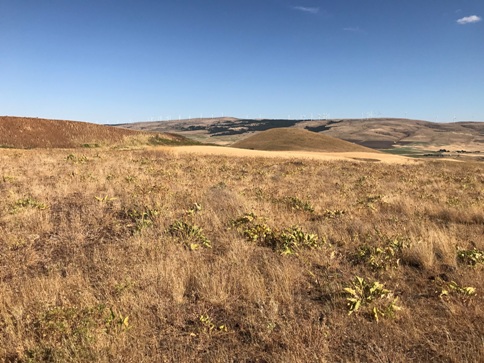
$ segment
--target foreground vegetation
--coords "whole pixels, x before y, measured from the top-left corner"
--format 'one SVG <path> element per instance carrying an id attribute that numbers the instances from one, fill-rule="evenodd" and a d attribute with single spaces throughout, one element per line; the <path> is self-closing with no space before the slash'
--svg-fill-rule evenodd
<path id="1" fill-rule="evenodd" d="M 427 362 L 484 362 L 484 281 L 482 273 L 484 262 L 484 164 L 424 161 L 412 166 L 357 162 L 235 158 L 217 156 L 177 155 L 167 150 L 113 151 L 89 148 L 82 150 L 0 150 L 0 361 L 13 362 L 164 362 Z"/>

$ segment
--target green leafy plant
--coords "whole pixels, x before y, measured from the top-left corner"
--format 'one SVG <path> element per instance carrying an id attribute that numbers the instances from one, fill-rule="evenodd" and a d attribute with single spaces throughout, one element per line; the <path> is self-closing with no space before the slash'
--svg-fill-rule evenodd
<path id="1" fill-rule="evenodd" d="M 53 342 L 72 341 L 87 344 L 98 334 L 94 334 L 102 331 L 111 333 L 125 330 L 129 327 L 128 316 L 124 316 L 120 314 L 116 314 L 113 309 L 101 304 L 91 307 L 63 306 L 58 306 L 50 307 L 34 318 L 32 325 L 39 339 L 47 339 Z"/>
<path id="2" fill-rule="evenodd" d="M 302 211 L 311 213 L 315 212 L 313 207 L 309 201 L 304 201 L 299 198 L 295 196 L 287 196 L 280 199 L 277 199 L 277 202 L 279 202 L 286 206 L 289 209 L 298 211 Z"/>
<path id="3" fill-rule="evenodd" d="M 185 214 L 189 216 L 192 216 L 197 213 L 202 211 L 202 207 L 201 204 L 197 203 L 194 203 L 193 206 L 186 211 Z"/>
<path id="4" fill-rule="evenodd" d="M 348 301 L 349 315 L 357 312 L 363 310 L 376 321 L 379 321 L 380 317 L 393 317 L 397 311 L 402 309 L 397 305 L 398 297 L 394 297 L 393 292 L 385 288 L 383 284 L 377 281 L 370 282 L 358 276 L 356 276 L 349 287 L 344 287 L 344 292 L 348 295 L 347 300 Z"/>
<path id="5" fill-rule="evenodd" d="M 328 219 L 334 219 L 342 216 L 346 214 L 347 212 L 344 210 L 329 210 L 327 208 L 323 214 L 324 217 Z"/>
<path id="6" fill-rule="evenodd" d="M 475 266 L 479 264 L 484 264 L 484 251 L 475 248 L 471 250 L 458 249 L 457 253 L 457 257 L 460 262 L 467 265 Z"/>
<path id="7" fill-rule="evenodd" d="M 85 155 L 77 156 L 74 154 L 69 154 L 66 158 L 66 160 L 71 162 L 74 163 L 82 164 L 87 162 L 88 160 L 88 159 Z"/>
<path id="8" fill-rule="evenodd" d="M 11 208 L 11 213 L 15 213 L 22 209 L 28 208 L 42 210 L 46 209 L 48 206 L 44 203 L 37 200 L 31 197 L 26 197 L 20 199 L 15 202 Z"/>
<path id="9" fill-rule="evenodd" d="M 201 322 L 203 329 L 204 330 L 209 333 L 218 332 L 226 332 L 228 327 L 224 324 L 215 324 L 212 319 L 208 314 L 204 314 L 199 317 L 199 321 Z"/>
<path id="10" fill-rule="evenodd" d="M 134 231 L 140 232 L 144 229 L 152 226 L 154 218 L 159 215 L 159 209 L 146 208 L 132 208 L 125 211 L 124 214 L 126 217 L 133 222 L 127 226 L 136 230 Z"/>
<path id="11" fill-rule="evenodd" d="M 384 195 L 379 194 L 377 195 L 369 195 L 359 200 L 358 200 L 357 204 L 362 205 L 372 210 L 376 210 L 375 203 L 382 203 L 383 201 Z"/>
<path id="12" fill-rule="evenodd" d="M 371 269 L 376 270 L 385 270 L 391 267 L 397 267 L 400 262 L 401 253 L 403 249 L 409 247 L 410 243 L 408 238 L 401 237 L 397 237 L 389 238 L 384 246 L 375 246 L 363 245 L 359 247 L 353 258 L 353 261 L 358 262 L 362 262 L 370 266 Z"/>
<path id="13" fill-rule="evenodd" d="M 476 295 L 476 288 L 468 286 L 468 287 L 464 286 L 460 286 L 459 284 L 454 281 L 449 282 L 447 286 L 443 288 L 439 296 L 442 298 L 443 297 L 451 295 L 455 295 L 462 299 L 465 302 L 471 301 L 469 300 Z"/>
<path id="14" fill-rule="evenodd" d="M 168 230 L 171 235 L 176 237 L 183 242 L 185 246 L 191 250 L 195 250 L 201 247 L 210 248 L 212 247 L 209 239 L 203 234 L 203 230 L 199 227 L 180 220 L 177 220 L 169 226 Z"/>
<path id="15" fill-rule="evenodd" d="M 316 249 L 321 247 L 325 240 L 321 238 L 316 234 L 304 232 L 300 226 L 293 226 L 279 230 L 271 227 L 252 213 L 248 213 L 230 223 L 241 231 L 247 240 L 270 248 L 284 255 L 293 254 L 302 249 Z"/>
<path id="16" fill-rule="evenodd" d="M 95 199 L 101 203 L 106 203 L 111 202 L 117 199 L 116 197 L 108 197 L 108 195 L 103 196 L 105 197 L 101 197 L 95 196 Z"/>

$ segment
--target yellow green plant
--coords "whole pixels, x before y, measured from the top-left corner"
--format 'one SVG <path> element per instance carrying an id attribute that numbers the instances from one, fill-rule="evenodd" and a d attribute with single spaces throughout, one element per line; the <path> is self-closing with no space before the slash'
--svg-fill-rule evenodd
<path id="1" fill-rule="evenodd" d="M 227 327 L 224 323 L 219 325 L 214 323 L 212 318 L 207 314 L 202 314 L 199 318 L 204 330 L 209 333 L 216 332 L 216 331 L 221 332 L 225 332 L 227 331 Z"/>
<path id="2" fill-rule="evenodd" d="M 47 208 L 47 204 L 46 204 L 35 199 L 31 197 L 26 197 L 24 198 L 18 199 L 14 204 L 11 209 L 11 213 L 15 213 L 24 208 L 30 208 L 34 209 L 43 210 Z"/>
<path id="3" fill-rule="evenodd" d="M 458 260 L 462 263 L 468 265 L 475 266 L 479 264 L 484 264 L 484 251 L 475 248 L 471 250 L 459 249 L 458 248 L 457 254 Z"/>
<path id="4" fill-rule="evenodd" d="M 464 302 L 468 302 L 470 299 L 476 295 L 476 288 L 468 286 L 462 286 L 455 282 L 456 281 L 450 281 L 452 282 L 448 283 L 446 288 L 443 288 L 439 296 L 441 297 L 448 296 L 452 294 L 457 296 L 461 298 Z"/>
<path id="5" fill-rule="evenodd" d="M 183 242 L 183 244 L 191 250 L 195 250 L 201 247 L 212 248 L 211 243 L 209 239 L 203 234 L 203 229 L 197 226 L 180 220 L 177 220 L 169 226 L 168 230 L 171 235 L 176 237 Z"/>
<path id="6" fill-rule="evenodd" d="M 395 297 L 392 291 L 385 288 L 383 284 L 377 281 L 370 282 L 358 276 L 356 276 L 349 286 L 344 288 L 344 292 L 349 296 L 347 298 L 349 311 L 348 316 L 363 309 L 368 314 L 373 317 L 375 321 L 379 321 L 379 317 L 393 317 L 396 311 L 400 310 L 402 308 L 397 305 L 398 297 Z"/>
<path id="7" fill-rule="evenodd" d="M 287 228 L 279 229 L 270 227 L 269 225 L 252 213 L 244 215 L 236 220 L 232 221 L 231 225 L 238 227 L 244 226 L 242 233 L 247 240 L 270 248 L 284 255 L 293 254 L 302 249 L 316 249 L 321 247 L 325 240 L 316 234 L 304 232 L 302 228 L 296 225 Z"/>
<path id="8" fill-rule="evenodd" d="M 305 201 L 295 196 L 288 196 L 281 198 L 276 200 L 276 201 L 281 203 L 284 205 L 289 209 L 299 211 L 303 211 L 307 212 L 312 213 L 314 212 L 314 208 L 309 201 Z"/>

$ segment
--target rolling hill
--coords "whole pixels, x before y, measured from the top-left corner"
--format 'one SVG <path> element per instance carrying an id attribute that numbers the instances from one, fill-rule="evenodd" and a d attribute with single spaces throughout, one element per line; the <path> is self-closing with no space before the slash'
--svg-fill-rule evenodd
<path id="1" fill-rule="evenodd" d="M 157 145 L 162 144 L 187 144 L 187 139 L 182 136 L 165 133 L 152 134 L 133 130 L 84 122 L 60 120 L 20 117 L 0 116 L 0 147 L 7 148 L 73 148 L 83 146 L 105 146 L 123 142 L 131 138 L 145 139 L 139 141 Z"/>
<path id="2" fill-rule="evenodd" d="M 348 119 L 319 119 L 315 120 L 267 119 L 240 119 L 228 117 L 205 119 L 187 119 L 183 120 L 146 122 L 116 125 L 130 129 L 163 132 L 173 132 L 203 142 L 209 142 L 222 145 L 231 145 L 257 132 L 285 127 L 305 129 L 377 149 L 394 149 L 407 148 L 419 150 L 436 150 L 443 149 L 475 151 L 484 151 L 484 122 L 465 122 L 439 123 L 417 120 L 394 118 Z"/>
<path id="3" fill-rule="evenodd" d="M 230 146 L 237 148 L 273 151 L 302 151 L 325 152 L 377 152 L 375 150 L 326 135 L 298 128 L 277 128 L 260 132 L 252 135 Z"/>
<path id="4" fill-rule="evenodd" d="M 125 137 L 139 134 L 139 131 L 125 129 L 82 122 L 33 118 L 2 116 L 0 119 L 0 145 L 4 147 L 25 148 L 65 148 L 78 147 L 84 144 L 103 144 L 117 142 L 121 141 Z"/>

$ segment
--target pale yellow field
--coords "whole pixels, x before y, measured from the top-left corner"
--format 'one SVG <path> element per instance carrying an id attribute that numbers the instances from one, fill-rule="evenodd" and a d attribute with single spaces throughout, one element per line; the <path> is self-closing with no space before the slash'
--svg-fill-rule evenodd
<path id="1" fill-rule="evenodd" d="M 342 153 L 326 153 L 316 152 L 294 151 L 270 151 L 252 150 L 212 146 L 182 146 L 171 149 L 178 154 L 187 154 L 191 153 L 199 155 L 218 155 L 225 156 L 248 157 L 290 158 L 301 158 L 317 160 L 351 160 L 372 161 L 393 164 L 414 164 L 420 161 L 403 156 L 380 153 L 348 152 Z"/>

